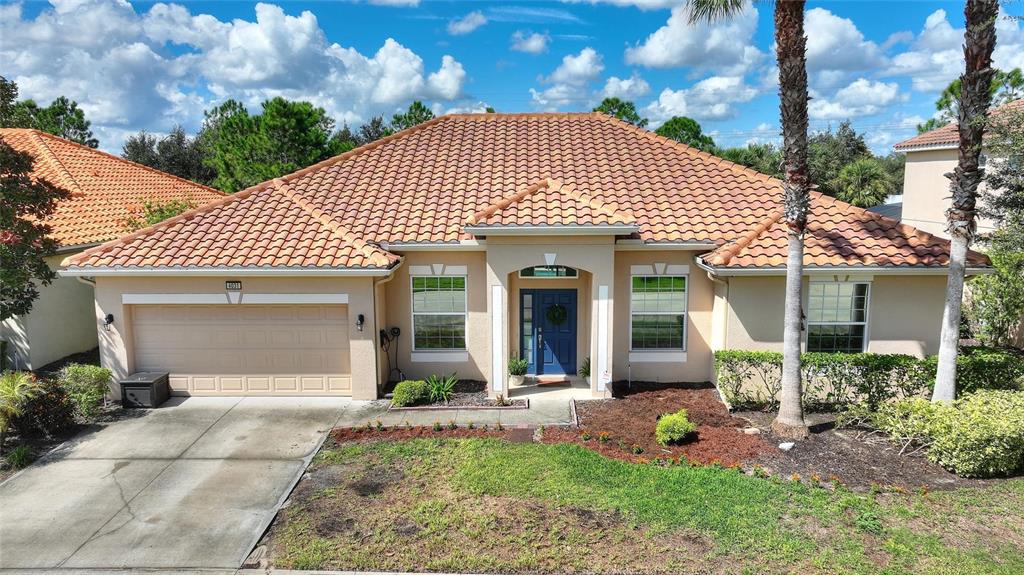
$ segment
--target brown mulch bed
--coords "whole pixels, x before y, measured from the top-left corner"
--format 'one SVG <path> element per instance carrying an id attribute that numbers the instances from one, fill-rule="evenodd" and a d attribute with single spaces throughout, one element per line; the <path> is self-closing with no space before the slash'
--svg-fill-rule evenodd
<path id="1" fill-rule="evenodd" d="M 771 450 L 772 446 L 757 435 L 746 435 L 740 429 L 748 426 L 747 422 L 731 415 L 710 384 L 668 384 L 633 382 L 631 386 L 615 385 L 616 399 L 579 401 L 576 405 L 581 430 L 559 428 L 546 430 L 542 438 L 545 443 L 569 442 L 578 444 L 609 457 L 630 461 L 648 461 L 656 457 L 685 458 L 691 462 L 703 464 L 719 463 L 725 466 L 741 465 Z M 657 420 L 661 414 L 675 412 L 681 408 L 687 409 L 690 418 L 698 427 L 694 439 L 681 445 L 665 447 L 656 442 L 654 433 Z M 604 444 L 597 439 L 602 432 L 608 433 L 611 439 Z M 581 435 L 584 429 L 592 435 L 591 439 L 585 441 Z M 634 445 L 643 451 L 639 454 L 634 452 Z"/>
<path id="2" fill-rule="evenodd" d="M 898 448 L 880 438 L 866 441 L 856 429 L 836 429 L 834 425 L 835 415 L 826 413 L 811 413 L 806 416 L 811 429 L 810 438 L 800 441 L 787 453 L 778 449 L 770 449 L 748 463 L 761 465 L 771 474 L 789 478 L 796 473 L 802 477 L 818 476 L 824 480 L 838 479 L 852 489 L 863 490 L 878 487 L 913 490 L 924 488 L 933 490 L 984 486 L 1000 479 L 985 480 L 961 478 L 919 455 L 913 456 L 901 455 Z M 736 414 L 764 431 L 763 437 L 775 447 L 786 440 L 771 435 L 769 428 L 775 414 L 771 412 L 747 411 Z"/>

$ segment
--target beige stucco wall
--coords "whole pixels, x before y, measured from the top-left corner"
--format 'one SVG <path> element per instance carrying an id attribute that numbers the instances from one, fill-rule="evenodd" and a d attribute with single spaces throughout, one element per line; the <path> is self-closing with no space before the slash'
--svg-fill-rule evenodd
<path id="1" fill-rule="evenodd" d="M 946 277 L 940 275 L 878 275 L 871 278 L 868 317 L 868 340 L 867 351 L 877 353 L 900 353 L 919 356 L 937 354 Z M 782 329 L 785 279 L 781 276 L 728 278 L 728 314 L 725 339 L 727 349 L 782 351 Z M 864 280 L 864 276 L 851 277 L 851 280 Z M 805 279 L 805 299 L 808 283 Z"/>
<path id="2" fill-rule="evenodd" d="M 21 369 L 38 369 L 52 362 L 72 354 L 87 351 L 97 346 L 97 333 L 93 310 L 93 291 L 90 286 L 70 277 L 58 277 L 51 284 L 39 287 L 39 296 L 28 315 L 5 320 L 0 331 L 0 338 L 8 342 L 8 358 L 10 366 Z M 47 264 L 53 269 L 57 270 L 61 261 L 68 253 L 45 258 Z"/>
<path id="3" fill-rule="evenodd" d="M 945 231 L 946 223 L 945 211 L 950 205 L 950 180 L 944 175 L 952 172 L 957 165 L 958 155 L 957 149 L 911 151 L 906 153 L 902 214 L 902 221 L 924 231 L 943 237 L 948 237 Z M 992 220 L 981 218 L 978 222 L 979 233 L 991 232 L 994 228 Z"/>
<path id="4" fill-rule="evenodd" d="M 182 294 L 187 293 L 210 294 L 223 294 L 225 280 L 242 280 L 244 293 L 298 294 L 307 293 L 348 293 L 348 307 L 352 386 L 352 398 L 357 399 L 374 399 L 377 395 L 377 326 L 373 298 L 373 278 L 367 277 L 108 277 L 100 276 L 96 283 L 94 325 L 98 325 L 106 314 L 111 313 L 116 318 L 109 331 L 99 330 L 99 339 L 102 365 L 112 370 L 116 380 L 135 371 L 131 329 L 132 306 L 122 303 L 122 294 Z M 359 314 L 363 314 L 365 323 L 362 332 L 357 329 L 355 320 Z"/>
<path id="5" fill-rule="evenodd" d="M 490 326 L 487 315 L 485 255 L 483 251 L 466 252 L 465 251 L 411 251 L 403 254 L 404 262 L 395 272 L 392 279 L 383 285 L 385 293 L 384 305 L 386 322 L 381 325 L 386 329 L 397 325 L 401 330 L 398 345 L 398 365 L 408 378 L 421 379 L 433 374 L 445 374 L 455 371 L 460 379 L 485 380 L 490 366 L 488 337 Z M 413 333 L 411 303 L 411 266 L 465 266 L 467 273 L 467 361 L 429 361 L 425 359 L 436 352 L 415 352 L 418 361 L 413 361 Z M 383 373 L 382 379 L 387 379 L 387 373 Z"/>
<path id="6" fill-rule="evenodd" d="M 694 252 L 678 250 L 662 251 L 617 251 L 615 255 L 616 298 L 621 304 L 615 308 L 614 324 L 617 335 L 614 348 L 614 380 L 624 380 L 674 382 L 697 382 L 710 380 L 712 368 L 712 315 L 714 304 L 714 286 L 706 273 L 694 264 Z M 657 352 L 637 351 L 631 352 L 630 317 L 631 266 L 656 264 L 688 266 L 686 344 L 685 361 L 643 361 L 648 358 L 657 356 Z"/>

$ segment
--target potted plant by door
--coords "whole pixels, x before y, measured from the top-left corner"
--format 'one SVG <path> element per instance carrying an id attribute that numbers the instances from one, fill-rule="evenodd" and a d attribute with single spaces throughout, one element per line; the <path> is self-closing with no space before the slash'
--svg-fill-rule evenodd
<path id="1" fill-rule="evenodd" d="M 510 356 L 508 365 L 509 379 L 510 386 L 515 387 L 523 385 L 528 366 L 528 363 L 526 359 L 515 356 Z"/>
<path id="2" fill-rule="evenodd" d="M 590 386 L 590 358 L 586 357 L 582 362 L 580 368 L 578 369 L 578 373 L 584 380 Z"/>

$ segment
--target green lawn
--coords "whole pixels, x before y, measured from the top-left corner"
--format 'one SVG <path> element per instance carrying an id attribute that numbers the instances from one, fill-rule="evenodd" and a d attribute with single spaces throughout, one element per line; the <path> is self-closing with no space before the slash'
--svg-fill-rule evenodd
<path id="1" fill-rule="evenodd" d="M 491 438 L 370 443 L 329 448 L 321 453 L 272 530 L 269 545 L 274 566 L 306 569 L 425 570 L 482 572 L 790 573 L 967 574 L 1024 574 L 1024 479 L 1006 480 L 982 489 L 910 494 L 888 493 L 863 494 L 748 476 L 737 471 L 705 467 L 639 465 L 608 459 L 574 445 L 513 444 Z"/>

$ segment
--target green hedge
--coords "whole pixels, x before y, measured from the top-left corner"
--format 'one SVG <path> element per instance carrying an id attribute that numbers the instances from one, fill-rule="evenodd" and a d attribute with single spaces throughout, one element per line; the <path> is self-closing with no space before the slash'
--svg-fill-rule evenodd
<path id="1" fill-rule="evenodd" d="M 936 357 L 918 358 L 909 355 L 885 354 L 804 353 L 802 357 L 804 388 L 803 402 L 809 409 L 829 408 L 854 403 L 863 403 L 873 409 L 883 402 L 897 399 L 929 396 L 934 383 L 937 364 Z M 773 352 L 724 350 L 715 353 L 716 382 L 726 400 L 736 408 L 774 408 L 777 404 L 781 381 L 782 354 Z M 983 389 L 1024 389 L 1024 359 L 1007 351 L 985 348 L 964 348 L 958 359 L 957 387 L 961 394 Z"/>
<path id="2" fill-rule="evenodd" d="M 392 396 L 392 406 L 399 407 L 411 406 L 429 402 L 431 391 L 427 382 L 423 380 L 405 380 L 396 384 Z"/>
<path id="3" fill-rule="evenodd" d="M 865 417 L 873 426 L 885 432 L 899 445 L 915 444 L 924 448 L 929 459 L 962 476 L 975 477 L 987 477 L 1007 475 L 1024 469 L 1024 393 L 1002 390 L 981 390 L 964 395 L 955 402 L 931 402 L 920 397 L 886 404 Z"/>

